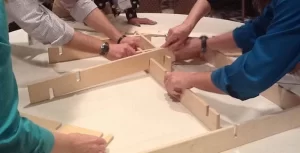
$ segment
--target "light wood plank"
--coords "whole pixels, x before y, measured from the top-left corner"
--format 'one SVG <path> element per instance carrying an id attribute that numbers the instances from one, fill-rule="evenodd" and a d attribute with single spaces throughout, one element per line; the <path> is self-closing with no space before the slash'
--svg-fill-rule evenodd
<path id="1" fill-rule="evenodd" d="M 210 130 L 215 130 L 220 128 L 220 114 L 218 113 L 214 110 L 208 107 L 210 106 L 199 97 L 190 90 L 188 88 L 187 91 L 186 89 L 181 97 L 181 102 L 196 118 L 200 121 Z"/>
<path id="2" fill-rule="evenodd" d="M 172 67 L 173 59 L 169 56 L 165 56 L 164 59 L 164 67 L 167 71 L 171 72 L 172 71 Z"/>
<path id="3" fill-rule="evenodd" d="M 28 86 L 29 97 L 31 103 L 35 103 L 51 99 L 49 89 L 53 89 L 53 98 L 58 97 L 96 86 L 107 81 L 109 81 L 128 75 L 138 72 L 146 70 L 149 68 L 149 62 L 150 58 L 154 58 L 157 62 L 162 63 L 163 61 L 163 56 L 169 53 L 164 49 L 158 49 L 156 50 L 147 52 L 136 55 L 122 59 L 114 61 L 110 63 L 90 68 L 76 72 L 71 73 L 52 79 L 41 82 L 34 84 Z"/>
<path id="4" fill-rule="evenodd" d="M 159 64 L 156 60 L 151 58 L 150 60 L 149 73 L 160 85 L 164 86 L 164 78 L 167 71 L 164 67 Z"/>
<path id="5" fill-rule="evenodd" d="M 107 143 L 108 146 L 114 138 L 113 135 L 109 134 L 111 135 L 108 135 L 104 136 L 104 138 Z"/>
<path id="6" fill-rule="evenodd" d="M 102 137 L 103 135 L 103 133 L 101 132 L 95 131 L 88 129 L 75 126 L 71 125 L 63 125 L 55 131 L 66 134 L 74 133 L 78 133 L 82 134 L 91 135 L 99 137 Z"/>
<path id="7" fill-rule="evenodd" d="M 46 119 L 32 115 L 31 115 L 24 113 L 20 113 L 21 116 L 26 118 L 33 122 L 34 123 L 38 125 L 51 131 L 58 129 L 61 125 L 61 123 L 56 121 Z"/>
<path id="8" fill-rule="evenodd" d="M 232 126 L 220 129 L 209 133 L 204 135 L 198 136 L 194 138 L 180 142 L 175 143 L 171 145 L 161 147 L 152 151 L 147 152 L 150 153 L 210 153 L 218 153 L 224 151 L 244 145 L 270 136 L 290 130 L 295 128 L 300 127 L 300 122 L 299 118 L 300 112 L 300 106 L 286 110 L 277 114 L 267 116 L 257 119 L 246 122 L 236 126 Z"/>

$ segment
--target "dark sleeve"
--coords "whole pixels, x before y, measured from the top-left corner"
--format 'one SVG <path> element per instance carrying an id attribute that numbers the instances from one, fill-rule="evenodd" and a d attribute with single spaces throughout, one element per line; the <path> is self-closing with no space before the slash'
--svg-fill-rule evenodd
<path id="1" fill-rule="evenodd" d="M 108 0 L 94 0 L 94 2 L 97 6 L 98 8 L 102 10 L 103 9 L 106 7 L 106 3 L 110 1 Z"/>
<path id="2" fill-rule="evenodd" d="M 125 9 L 127 20 L 129 20 L 133 18 L 137 18 L 137 10 L 139 6 L 139 0 L 131 0 L 132 7 L 126 10 Z"/>
<path id="3" fill-rule="evenodd" d="M 251 51 L 244 54 L 238 58 L 232 64 L 216 70 L 212 74 L 211 78 L 216 87 L 233 97 L 244 100 L 258 96 L 262 92 L 270 87 L 279 80 L 287 73 L 291 71 L 300 60 L 300 15 L 299 17 L 300 9 L 300 1 L 295 0 L 286 1 L 282 0 L 272 1 L 274 8 L 274 17 L 271 23 L 268 27 L 266 34 L 257 38 Z"/>
<path id="4" fill-rule="evenodd" d="M 257 38 L 265 34 L 266 34 L 267 29 L 273 17 L 272 9 L 271 9 L 269 5 L 264 11 L 262 15 L 258 17 L 253 20 L 246 22 L 245 25 L 241 26 L 242 27 L 236 28 L 233 32 L 233 36 L 236 43 L 239 48 L 241 48 L 243 53 L 245 53 L 251 50 L 252 49 Z"/>

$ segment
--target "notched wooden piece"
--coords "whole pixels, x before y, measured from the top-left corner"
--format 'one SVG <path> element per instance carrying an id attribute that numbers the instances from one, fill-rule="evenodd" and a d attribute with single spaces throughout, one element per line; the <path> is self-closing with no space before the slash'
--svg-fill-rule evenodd
<path id="1" fill-rule="evenodd" d="M 54 97 L 58 97 L 93 87 L 105 82 L 109 81 L 135 73 L 149 69 L 149 61 L 151 57 L 160 63 L 162 63 L 164 55 L 167 54 L 166 49 L 156 49 L 154 50 L 143 53 L 129 57 L 114 61 L 110 63 L 85 69 L 80 71 L 80 81 L 78 81 L 78 76 L 77 72 L 73 72 L 59 77 L 41 82 L 34 84 L 28 86 L 29 97 L 31 103 L 35 103 L 50 99 L 49 89 L 52 88 Z"/>
<path id="2" fill-rule="evenodd" d="M 167 71 L 164 67 L 159 64 L 156 60 L 151 58 L 150 61 L 149 69 L 149 73 L 160 85 L 164 86 L 164 78 Z"/>
<path id="3" fill-rule="evenodd" d="M 208 107 L 210 106 L 199 97 L 190 90 L 188 89 L 184 91 L 181 97 L 181 102 L 194 116 L 204 124 L 207 128 L 211 130 L 215 130 L 220 128 L 220 114 L 215 111 L 214 109 Z"/>

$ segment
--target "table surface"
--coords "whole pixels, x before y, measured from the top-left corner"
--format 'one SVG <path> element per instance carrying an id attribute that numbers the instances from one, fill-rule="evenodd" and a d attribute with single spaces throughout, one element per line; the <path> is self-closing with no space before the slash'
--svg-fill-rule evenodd
<path id="1" fill-rule="evenodd" d="M 111 133 L 116 137 L 109 147 L 111 153 L 130 153 L 143 152 L 174 142 L 176 142 L 208 132 L 181 104 L 172 102 L 166 95 L 166 93 L 153 79 L 143 72 L 139 73 L 116 80 L 93 89 L 47 103 L 40 104 L 35 106 L 27 107 L 29 100 L 26 85 L 49 78 L 56 77 L 75 70 L 109 62 L 106 59 L 99 57 L 69 62 L 52 65 L 48 65 L 48 59 L 46 50 L 46 46 L 38 44 L 28 47 L 28 35 L 22 30 L 20 30 L 10 33 L 10 41 L 12 44 L 12 55 L 13 67 L 19 88 L 20 102 L 19 107 L 20 111 L 39 116 L 107 133 Z M 230 125 L 230 123 L 239 123 L 268 114 L 282 110 L 274 104 L 261 96 L 242 102 L 227 96 L 209 93 L 195 89 L 192 89 L 205 100 L 222 115 L 222 126 Z M 300 128 L 292 130 L 224 152 L 225 153 L 299 153 L 300 146 L 295 143 L 300 141 Z M 153 33 L 166 34 L 169 28 L 179 25 L 186 17 L 185 15 L 163 14 L 139 14 L 140 17 L 147 17 L 157 21 L 158 25 L 138 27 L 127 25 L 124 16 L 119 17 L 112 22 L 121 30 L 137 31 L 141 33 Z M 241 23 L 210 18 L 203 18 L 197 25 L 190 36 L 198 36 L 202 34 L 215 35 L 232 30 L 236 27 L 241 25 Z M 180 66 L 176 67 L 177 70 L 190 71 L 202 71 L 210 67 L 210 65 L 196 65 L 192 66 Z M 158 47 L 164 42 L 164 38 L 153 38 L 152 42 Z"/>

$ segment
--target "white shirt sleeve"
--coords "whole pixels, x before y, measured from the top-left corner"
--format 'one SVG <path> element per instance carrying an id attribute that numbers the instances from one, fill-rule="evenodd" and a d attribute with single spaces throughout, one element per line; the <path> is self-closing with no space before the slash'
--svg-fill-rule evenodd
<path id="1" fill-rule="evenodd" d="M 6 4 L 6 9 L 9 19 L 17 24 L 31 36 L 41 42 L 45 44 L 59 45 L 63 45 L 69 42 L 72 38 L 74 34 L 74 29 L 65 22 L 58 17 L 53 13 L 36 0 L 9 0 Z"/>

